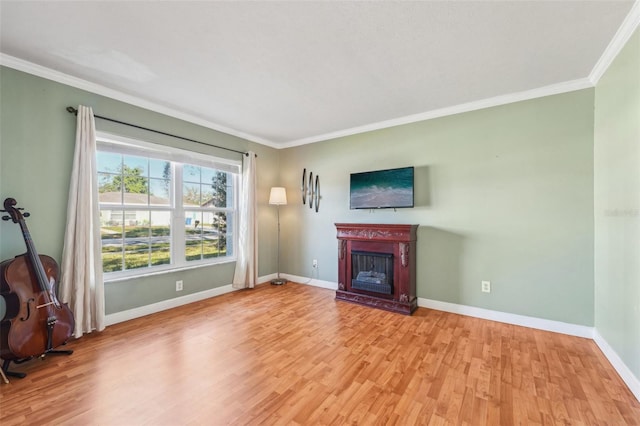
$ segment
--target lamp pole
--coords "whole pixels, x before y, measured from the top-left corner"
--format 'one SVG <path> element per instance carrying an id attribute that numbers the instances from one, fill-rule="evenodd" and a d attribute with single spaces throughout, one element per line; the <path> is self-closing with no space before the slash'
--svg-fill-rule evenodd
<path id="1" fill-rule="evenodd" d="M 281 279 L 279 273 L 280 269 L 280 265 L 279 261 L 280 257 L 280 224 L 279 213 L 280 205 L 277 205 L 277 240 L 277 278 L 271 281 L 272 284 L 277 285 L 281 285 L 285 283 L 285 280 Z"/>
<path id="2" fill-rule="evenodd" d="M 280 277 L 280 230 L 281 226 L 279 213 L 280 205 L 286 205 L 286 195 L 285 188 L 279 187 L 275 187 L 271 189 L 269 204 L 275 204 L 277 208 L 277 278 L 271 280 L 271 284 L 276 285 L 282 285 L 286 283 L 286 280 Z"/>

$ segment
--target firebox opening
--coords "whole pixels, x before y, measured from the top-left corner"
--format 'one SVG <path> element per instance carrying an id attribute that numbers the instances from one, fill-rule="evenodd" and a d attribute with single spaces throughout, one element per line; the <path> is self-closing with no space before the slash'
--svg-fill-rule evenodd
<path id="1" fill-rule="evenodd" d="M 355 289 L 390 295 L 393 293 L 393 254 L 389 253 L 376 253 L 360 251 L 351 251 L 352 269 L 352 278 L 351 287 Z"/>

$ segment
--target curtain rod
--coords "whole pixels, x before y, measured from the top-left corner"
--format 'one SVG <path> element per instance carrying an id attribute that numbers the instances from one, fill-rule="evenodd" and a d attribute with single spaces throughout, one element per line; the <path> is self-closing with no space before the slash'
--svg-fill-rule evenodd
<path id="1" fill-rule="evenodd" d="M 249 155 L 249 153 L 211 144 L 206 143 L 196 140 L 161 131 L 156 130 L 133 124 L 110 118 L 93 114 L 95 118 L 104 120 L 140 129 L 184 140 L 208 146 L 238 153 L 247 156 Z M 71 113 L 77 116 L 78 110 L 75 108 L 70 106 L 66 108 L 67 112 Z"/>

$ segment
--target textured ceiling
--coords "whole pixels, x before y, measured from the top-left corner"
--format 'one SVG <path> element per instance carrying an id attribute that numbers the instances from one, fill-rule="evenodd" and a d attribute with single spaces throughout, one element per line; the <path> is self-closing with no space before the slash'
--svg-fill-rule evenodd
<path id="1" fill-rule="evenodd" d="M 350 133 L 386 122 L 401 122 L 404 117 L 587 78 L 633 6 L 633 1 L 505 1 L 341 2 L 125 2 L 103 1 L 65 2 L 7 1 L 0 2 L 0 50 L 3 55 L 81 79 L 188 118 L 273 146 L 290 146 Z"/>

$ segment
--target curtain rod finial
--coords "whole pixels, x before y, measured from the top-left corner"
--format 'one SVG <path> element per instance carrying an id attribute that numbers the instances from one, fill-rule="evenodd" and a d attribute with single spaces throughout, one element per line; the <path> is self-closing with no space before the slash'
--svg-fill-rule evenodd
<path id="1" fill-rule="evenodd" d="M 78 111 L 78 110 L 73 107 L 70 106 L 66 108 L 67 112 L 72 113 L 76 115 L 77 115 Z"/>

